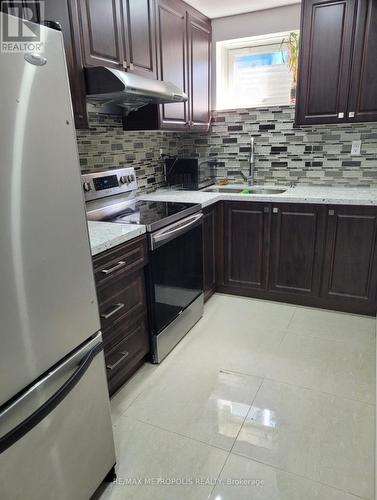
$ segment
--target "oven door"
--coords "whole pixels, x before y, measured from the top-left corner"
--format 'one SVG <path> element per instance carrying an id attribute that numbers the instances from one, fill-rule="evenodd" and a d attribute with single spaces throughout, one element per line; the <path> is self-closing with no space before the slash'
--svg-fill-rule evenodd
<path id="1" fill-rule="evenodd" d="M 203 258 L 202 213 L 195 214 L 152 234 L 150 238 L 151 255 L 150 270 L 150 283 L 151 311 L 153 330 L 153 335 L 158 335 L 186 309 L 203 294 Z"/>

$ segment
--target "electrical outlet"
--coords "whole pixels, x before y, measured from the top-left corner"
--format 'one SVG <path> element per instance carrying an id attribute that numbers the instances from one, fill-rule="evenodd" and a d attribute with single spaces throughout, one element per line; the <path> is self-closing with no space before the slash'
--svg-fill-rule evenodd
<path id="1" fill-rule="evenodd" d="M 361 153 L 361 140 L 357 140 L 359 141 L 352 141 L 351 154 L 351 156 L 359 156 Z"/>

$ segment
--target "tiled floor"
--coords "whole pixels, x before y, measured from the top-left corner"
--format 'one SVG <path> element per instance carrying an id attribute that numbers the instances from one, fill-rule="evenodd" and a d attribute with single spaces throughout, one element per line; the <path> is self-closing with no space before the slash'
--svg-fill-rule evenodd
<path id="1" fill-rule="evenodd" d="M 204 317 L 160 366 L 146 364 L 112 400 L 113 421 L 118 461 L 118 484 L 109 485 L 102 493 L 100 499 L 171 500 L 341 500 L 373 499 L 374 467 L 375 339 L 375 320 L 371 318 L 225 295 L 215 295 L 206 306 Z"/>

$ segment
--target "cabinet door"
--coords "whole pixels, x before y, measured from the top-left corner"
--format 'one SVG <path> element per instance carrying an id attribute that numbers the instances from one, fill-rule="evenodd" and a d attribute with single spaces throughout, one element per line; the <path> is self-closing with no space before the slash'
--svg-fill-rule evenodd
<path id="1" fill-rule="evenodd" d="M 123 65 L 122 36 L 120 17 L 120 5 L 119 0 L 83 0 L 78 2 L 81 17 L 82 33 L 82 37 L 84 52 L 84 64 L 90 66 L 105 65 L 105 66 L 118 68 Z"/>
<path id="2" fill-rule="evenodd" d="M 329 208 L 323 281 L 322 294 L 328 301 L 333 301 L 340 304 L 359 304 L 365 311 L 375 312 L 375 304 L 377 284 L 376 275 L 376 245 L 377 223 L 377 207 L 341 207 L 335 206 Z"/>
<path id="3" fill-rule="evenodd" d="M 269 206 L 265 204 L 241 202 L 227 202 L 225 206 L 225 250 L 224 273 L 224 285 L 254 289 L 266 289 L 266 284 L 267 269 L 269 246 L 270 222 Z"/>
<path id="4" fill-rule="evenodd" d="M 157 39 L 158 75 L 159 79 L 172 83 L 182 90 L 187 93 L 187 36 L 186 13 L 185 3 L 174 0 L 158 0 L 157 5 Z M 170 129 L 185 129 L 189 127 L 188 111 L 188 107 L 187 103 L 173 103 L 162 105 L 160 109 L 160 127 Z"/>
<path id="5" fill-rule="evenodd" d="M 153 0 L 122 0 L 124 45 L 123 51 L 130 71 L 149 77 L 156 78 L 156 52 L 155 29 L 155 9 Z"/>
<path id="6" fill-rule="evenodd" d="M 190 128 L 198 130 L 208 130 L 210 121 L 210 100 L 211 44 L 211 26 L 210 21 L 207 21 L 202 18 L 197 17 L 190 13 L 188 17 L 188 31 L 189 77 L 189 92 L 190 98 L 189 102 L 190 112 Z"/>
<path id="7" fill-rule="evenodd" d="M 75 0 L 49 0 L 44 3 L 45 15 L 45 19 L 51 21 L 58 22 L 61 27 L 63 35 L 67 66 L 70 84 L 71 96 L 76 128 L 88 128 L 86 108 L 86 96 L 82 57 L 80 43 L 79 19 L 78 17 L 77 4 Z"/>
<path id="8" fill-rule="evenodd" d="M 332 123 L 344 122 L 347 117 L 347 108 L 350 71 L 352 60 L 352 42 L 355 13 L 356 0 L 304 0 L 302 7 L 300 59 L 297 102 L 296 107 L 296 123 L 301 124 Z"/>
<path id="9" fill-rule="evenodd" d="M 280 204 L 272 209 L 272 225 L 270 270 L 269 289 L 279 292 L 298 294 L 302 296 L 312 295 L 319 296 L 320 288 L 320 276 L 322 264 L 326 208 L 322 206 L 298 204 L 290 205 Z"/>
<path id="10" fill-rule="evenodd" d="M 349 121 L 357 121 L 361 122 L 370 121 L 377 121 L 377 66 L 376 62 L 377 46 L 377 2 L 374 0 L 359 0 L 358 5 L 352 70 L 351 77 L 351 85 L 348 112 L 348 117 Z"/>
<path id="11" fill-rule="evenodd" d="M 204 271 L 204 289 L 205 301 L 214 293 L 216 285 L 216 210 L 213 206 L 204 211 L 203 224 L 203 249 Z"/>

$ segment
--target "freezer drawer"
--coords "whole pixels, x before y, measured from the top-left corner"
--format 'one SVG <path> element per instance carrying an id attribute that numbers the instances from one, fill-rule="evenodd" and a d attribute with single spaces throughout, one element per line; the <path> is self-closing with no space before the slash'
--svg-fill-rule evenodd
<path id="1" fill-rule="evenodd" d="M 49 373 L 6 408 L 0 408 L 0 498 L 16 500 L 39 500 L 43 499 L 60 500 L 88 500 L 115 463 L 115 456 L 107 384 L 101 338 L 100 334 Z"/>

